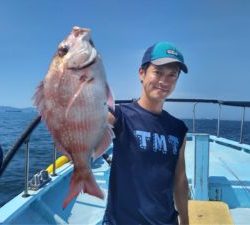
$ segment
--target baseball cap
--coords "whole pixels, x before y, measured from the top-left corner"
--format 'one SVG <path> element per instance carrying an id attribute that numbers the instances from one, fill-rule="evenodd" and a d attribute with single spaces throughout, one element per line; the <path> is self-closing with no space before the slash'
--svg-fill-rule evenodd
<path id="1" fill-rule="evenodd" d="M 180 67 L 181 70 L 185 73 L 189 72 L 188 71 L 188 69 L 184 62 L 184 58 L 182 54 L 174 45 L 174 44 L 167 42 L 158 42 L 156 43 L 147 49 L 143 56 L 141 65 L 142 65 L 149 62 L 155 65 L 161 65 L 169 63 L 175 62 L 179 63 Z"/>

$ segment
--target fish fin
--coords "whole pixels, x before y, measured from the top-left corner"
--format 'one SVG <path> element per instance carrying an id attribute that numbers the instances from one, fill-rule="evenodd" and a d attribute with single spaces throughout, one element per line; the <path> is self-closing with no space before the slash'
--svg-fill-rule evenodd
<path id="1" fill-rule="evenodd" d="M 112 125 L 108 124 L 108 125 L 104 133 L 103 138 L 102 138 L 100 143 L 99 143 L 92 156 L 93 158 L 93 160 L 95 160 L 102 155 L 109 146 L 111 143 L 113 138 L 114 140 L 115 136 L 115 135 L 112 129 L 113 128 Z"/>
<path id="2" fill-rule="evenodd" d="M 104 194 L 96 182 L 92 173 L 93 172 L 88 171 L 87 175 L 86 173 L 85 175 L 83 171 L 75 171 L 75 169 L 71 179 L 70 186 L 70 192 L 65 200 L 64 200 L 63 204 L 63 208 L 64 210 L 67 206 L 73 199 L 75 197 L 82 191 L 89 194 L 97 197 L 101 199 L 104 199 Z"/>
<path id="3" fill-rule="evenodd" d="M 85 181 L 84 188 L 84 192 L 97 197 L 101 199 L 104 199 L 104 194 L 96 182 L 94 177 L 92 173 L 91 173 L 88 179 L 86 180 Z"/>
<path id="4" fill-rule="evenodd" d="M 114 99 L 113 94 L 108 84 L 106 82 L 106 87 L 107 99 L 108 97 L 107 102 L 108 105 L 114 112 L 115 108 L 115 103 Z"/>
<path id="5" fill-rule="evenodd" d="M 70 110 L 75 101 L 78 97 L 82 91 L 82 90 L 87 83 L 91 82 L 94 78 L 92 77 L 87 77 L 86 75 L 82 75 L 80 78 L 81 83 L 76 92 L 69 102 L 67 106 L 67 108 L 65 112 L 65 116 L 67 119 Z"/>
<path id="6" fill-rule="evenodd" d="M 74 171 L 70 182 L 70 191 L 68 195 L 64 201 L 63 204 L 63 208 L 64 210 L 67 206 L 73 199 L 75 197 L 79 194 L 82 189 L 83 185 L 83 183 L 80 179 L 78 174 L 77 174 L 74 169 Z"/>
<path id="7" fill-rule="evenodd" d="M 36 91 L 32 98 L 34 106 L 36 106 L 40 114 L 44 112 L 45 107 L 44 94 L 44 83 L 42 80 L 36 89 Z M 42 116 L 44 116 L 43 114 Z"/>

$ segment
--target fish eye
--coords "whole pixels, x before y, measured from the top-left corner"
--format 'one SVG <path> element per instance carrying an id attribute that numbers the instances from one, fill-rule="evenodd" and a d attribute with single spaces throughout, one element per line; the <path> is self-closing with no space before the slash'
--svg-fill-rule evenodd
<path id="1" fill-rule="evenodd" d="M 63 46 L 59 47 L 58 51 L 58 55 L 61 57 L 62 57 L 68 53 L 69 49 L 69 47 L 65 45 L 66 46 Z"/>

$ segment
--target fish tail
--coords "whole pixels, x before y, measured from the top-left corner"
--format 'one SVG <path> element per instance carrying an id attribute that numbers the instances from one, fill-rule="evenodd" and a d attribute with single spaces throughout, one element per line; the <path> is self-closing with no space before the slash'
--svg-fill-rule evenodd
<path id="1" fill-rule="evenodd" d="M 82 171 L 78 173 L 76 172 L 73 173 L 70 184 L 70 192 L 64 201 L 63 206 L 63 208 L 64 210 L 67 206 L 73 199 L 75 197 L 82 191 L 89 194 L 97 197 L 101 199 L 104 199 L 104 195 L 102 191 L 99 187 L 94 178 L 93 174 L 90 172 L 87 173 L 87 174 Z"/>
<path id="2" fill-rule="evenodd" d="M 87 180 L 85 180 L 84 187 L 83 192 L 84 190 L 84 192 L 97 197 L 101 199 L 104 199 L 104 194 L 96 182 L 94 177 L 92 173 L 91 173 Z"/>

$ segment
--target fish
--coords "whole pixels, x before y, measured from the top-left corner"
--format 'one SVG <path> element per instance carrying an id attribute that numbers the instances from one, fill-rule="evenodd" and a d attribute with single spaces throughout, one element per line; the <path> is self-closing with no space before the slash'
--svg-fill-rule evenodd
<path id="1" fill-rule="evenodd" d="M 70 183 L 69 192 L 63 203 L 63 209 L 81 192 L 90 194 L 99 198 L 104 199 L 104 194 L 98 185 L 91 170 L 91 160 L 95 160 L 102 155 L 111 143 L 114 136 L 112 127 L 108 122 L 108 108 L 114 109 L 114 99 L 110 88 L 108 84 L 102 59 L 91 38 L 91 29 L 74 26 L 69 35 L 59 44 L 56 52 L 51 62 L 47 73 L 45 77 L 37 88 L 33 97 L 34 103 L 53 138 L 57 149 L 61 151 L 72 160 L 74 167 Z"/>

